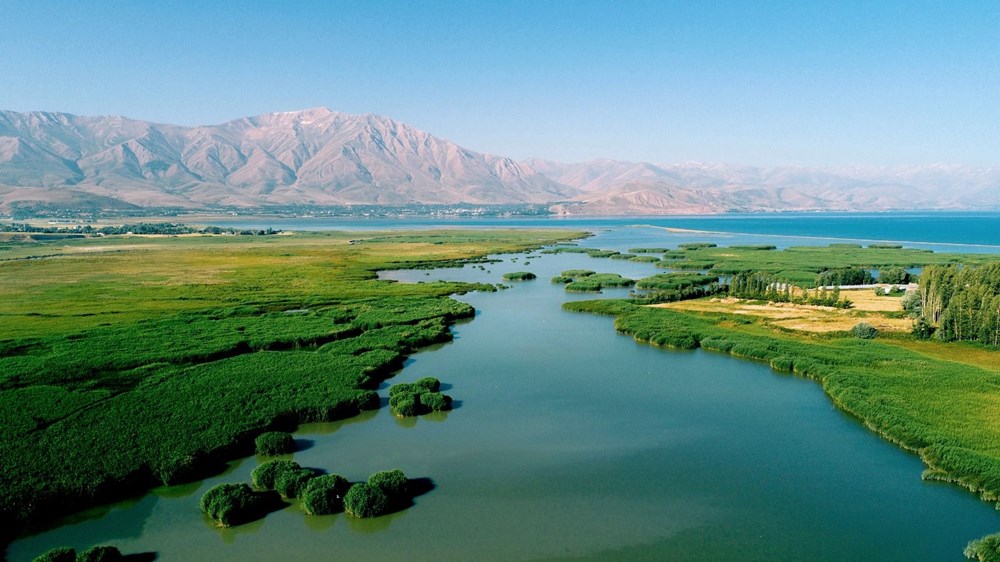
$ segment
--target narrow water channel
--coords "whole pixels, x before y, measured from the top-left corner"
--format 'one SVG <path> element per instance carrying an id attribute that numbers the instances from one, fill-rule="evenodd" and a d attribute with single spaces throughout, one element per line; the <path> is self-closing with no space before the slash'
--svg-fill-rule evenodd
<path id="1" fill-rule="evenodd" d="M 309 518 L 294 505 L 249 525 L 220 531 L 198 513 L 200 494 L 219 482 L 248 481 L 258 459 L 236 461 L 227 474 L 196 484 L 159 491 L 12 545 L 8 555 L 12 561 L 28 560 L 51 546 L 111 543 L 127 553 L 156 551 L 160 560 L 507 560 L 580 559 L 611 560 L 960 560 L 967 540 L 1000 530 L 997 510 L 957 487 L 920 481 L 921 461 L 881 440 L 835 409 L 815 382 L 773 372 L 765 365 L 702 351 L 670 351 L 642 345 L 614 332 L 612 319 L 565 312 L 559 306 L 566 300 L 594 295 L 570 295 L 547 280 L 565 269 L 585 268 L 639 278 L 658 272 L 652 265 L 570 255 L 535 255 L 503 256 L 504 263 L 444 270 L 391 272 L 385 276 L 403 282 L 443 279 L 498 282 L 503 272 L 526 270 L 538 274 L 535 281 L 515 283 L 506 291 L 459 296 L 479 311 L 474 320 L 454 326 L 455 342 L 415 354 L 391 383 L 434 375 L 457 401 L 453 412 L 398 421 L 384 408 L 344 422 L 303 426 L 295 435 L 307 447 L 293 456 L 297 462 L 361 480 L 373 471 L 399 467 L 409 476 L 432 478 L 436 487 L 403 513 L 362 521 L 339 515 Z M 616 229 L 584 242 L 594 247 L 677 244 L 678 238 L 653 229 Z"/>

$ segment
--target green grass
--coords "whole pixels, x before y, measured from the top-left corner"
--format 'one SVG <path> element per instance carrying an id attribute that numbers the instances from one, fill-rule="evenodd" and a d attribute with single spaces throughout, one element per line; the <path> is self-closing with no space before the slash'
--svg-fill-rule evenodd
<path id="1" fill-rule="evenodd" d="M 408 233 L 326 233 L 252 237 L 110 237 L 24 244 L 6 241 L 0 264 L 0 466 L 0 539 L 52 524 L 60 516 L 165 483 L 178 483 L 199 478 L 226 459 L 253 453 L 255 438 L 267 430 L 292 430 L 298 423 L 342 418 L 379 405 L 375 385 L 402 365 L 404 355 L 420 347 L 450 339 L 449 323 L 475 314 L 469 306 L 449 298 L 450 294 L 493 287 L 485 285 L 442 282 L 406 284 L 376 280 L 377 270 L 469 262 L 488 254 L 522 251 L 583 235 L 560 231 L 447 231 Z"/>

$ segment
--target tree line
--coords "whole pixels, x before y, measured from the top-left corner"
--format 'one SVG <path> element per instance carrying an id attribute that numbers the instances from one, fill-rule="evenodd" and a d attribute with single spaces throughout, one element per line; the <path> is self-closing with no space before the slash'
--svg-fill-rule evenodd
<path id="1" fill-rule="evenodd" d="M 923 335 L 932 335 L 946 341 L 973 341 L 993 346 L 1000 346 L 1000 262 L 979 267 L 943 266 L 930 266 L 924 269 L 921 276 L 918 325 L 924 326 Z"/>
<path id="2" fill-rule="evenodd" d="M 839 286 L 835 283 L 832 289 L 828 291 L 824 288 L 817 289 L 811 294 L 806 290 L 793 292 L 791 284 L 782 281 L 774 275 L 768 273 L 751 271 L 734 274 L 729 281 L 728 290 L 730 296 L 747 299 L 764 300 L 771 302 L 786 302 L 843 308 L 849 308 L 853 305 L 848 299 L 841 298 Z"/>

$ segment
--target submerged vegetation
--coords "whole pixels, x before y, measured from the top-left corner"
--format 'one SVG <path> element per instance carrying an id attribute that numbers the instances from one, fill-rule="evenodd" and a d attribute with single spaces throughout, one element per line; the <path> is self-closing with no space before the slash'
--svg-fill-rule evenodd
<path id="1" fill-rule="evenodd" d="M 449 294 L 492 287 L 486 285 L 441 282 L 402 284 L 375 280 L 377 270 L 466 261 L 488 254 L 518 251 L 576 237 L 580 233 L 523 231 L 435 231 L 367 235 L 332 233 L 250 237 L 205 236 L 136 238 L 111 236 L 25 245 L 7 241 L 0 270 L 0 414 L 0 533 L 5 539 L 91 505 L 114 500 L 156 485 L 192 481 L 217 470 L 221 460 L 254 453 L 256 437 L 268 431 L 293 429 L 299 422 L 336 420 L 380 405 L 374 389 L 416 348 L 450 339 L 449 323 L 475 314 L 471 307 L 448 298 Z M 287 478 L 285 491 L 299 496 L 302 492 L 301 479 Z M 209 506 L 219 519 L 230 513 L 213 500 Z M 278 474 L 267 487 L 279 486 Z"/>

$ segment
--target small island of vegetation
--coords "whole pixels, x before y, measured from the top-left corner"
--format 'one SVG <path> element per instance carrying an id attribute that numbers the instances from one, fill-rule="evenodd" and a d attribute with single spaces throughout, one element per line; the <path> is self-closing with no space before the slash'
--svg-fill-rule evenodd
<path id="1" fill-rule="evenodd" d="M 626 288 L 635 285 L 635 280 L 624 277 L 616 273 L 597 273 L 587 270 L 570 270 L 562 272 L 561 277 L 570 279 L 570 281 L 565 283 L 565 290 L 572 292 L 599 292 L 605 288 Z M 557 279 L 553 279 L 554 284 Z"/>
<path id="2" fill-rule="evenodd" d="M 525 271 L 520 271 L 518 272 L 512 272 L 503 274 L 502 278 L 507 281 L 523 281 L 532 280 L 536 279 L 536 275 L 533 273 Z"/>
<path id="3" fill-rule="evenodd" d="M 452 398 L 440 392 L 440 381 L 432 377 L 424 377 L 413 383 L 399 383 L 390 387 L 390 393 L 389 403 L 393 413 L 397 416 L 404 417 L 411 417 L 433 412 L 440 412 L 450 410 L 452 405 Z"/>

